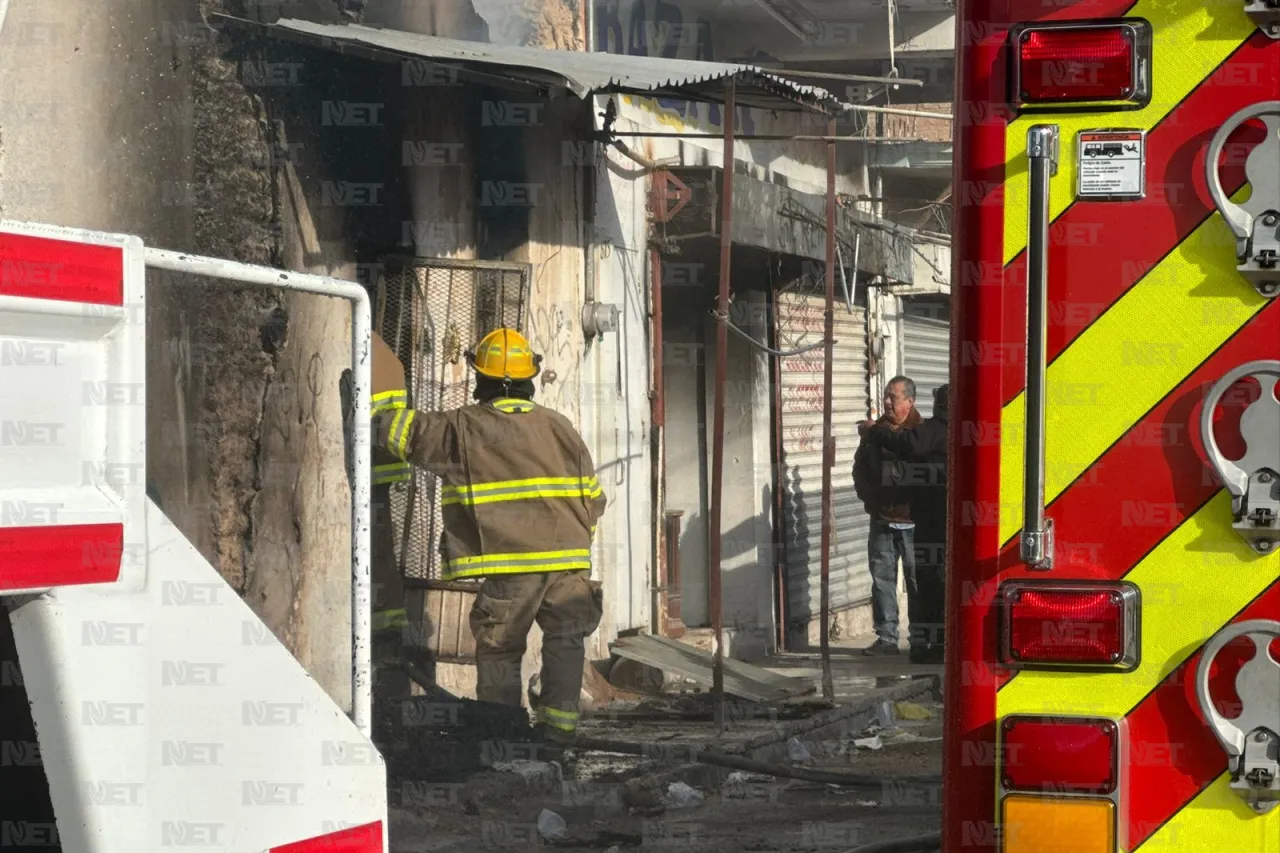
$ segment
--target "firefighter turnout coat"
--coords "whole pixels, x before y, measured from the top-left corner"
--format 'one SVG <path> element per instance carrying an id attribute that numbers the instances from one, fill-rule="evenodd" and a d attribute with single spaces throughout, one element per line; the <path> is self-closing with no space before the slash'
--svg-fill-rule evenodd
<path id="1" fill-rule="evenodd" d="M 373 446 L 398 460 L 423 467 L 442 479 L 442 580 L 511 574 L 591 569 L 590 548 L 596 524 L 607 504 L 589 452 L 578 432 L 564 416 L 525 399 L 498 399 L 439 413 L 380 406 L 376 380 L 373 425 Z"/>

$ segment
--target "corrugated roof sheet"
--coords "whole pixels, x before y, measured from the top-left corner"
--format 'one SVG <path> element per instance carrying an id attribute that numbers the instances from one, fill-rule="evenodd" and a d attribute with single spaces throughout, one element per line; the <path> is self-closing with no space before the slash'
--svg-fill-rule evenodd
<path id="1" fill-rule="evenodd" d="M 340 50 L 346 45 L 356 45 L 405 57 L 417 57 L 471 68 L 515 80 L 567 88 L 582 99 L 594 94 L 618 93 L 723 103 L 729 79 L 736 80 L 736 100 L 739 105 L 778 110 L 795 110 L 807 107 L 832 112 L 842 111 L 843 103 L 826 90 L 798 84 L 758 67 L 725 63 L 508 46 L 458 40 L 351 24 L 321 24 L 294 19 L 281 19 L 267 29 L 288 32 L 320 46 Z"/>

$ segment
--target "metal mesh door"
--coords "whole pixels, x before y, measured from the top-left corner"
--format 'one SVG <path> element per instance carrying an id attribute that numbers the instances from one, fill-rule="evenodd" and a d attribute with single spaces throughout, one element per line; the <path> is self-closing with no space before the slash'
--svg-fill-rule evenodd
<path id="1" fill-rule="evenodd" d="M 422 411 L 440 411 L 458 408 L 470 402 L 472 378 L 464 353 L 485 333 L 503 325 L 523 332 L 531 268 L 526 264 L 441 259 L 393 258 L 384 260 L 376 300 L 375 326 L 406 367 L 410 406 Z M 408 584 L 420 586 L 440 579 L 440 481 L 422 469 L 415 469 L 412 481 L 392 486 L 391 509 L 396 538 L 395 557 Z"/>

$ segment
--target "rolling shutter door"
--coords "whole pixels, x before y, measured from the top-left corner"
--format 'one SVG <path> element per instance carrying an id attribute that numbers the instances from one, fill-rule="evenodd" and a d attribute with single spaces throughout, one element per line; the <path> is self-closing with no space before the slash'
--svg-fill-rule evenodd
<path id="1" fill-rule="evenodd" d="M 949 300 L 931 301 L 906 301 L 903 316 L 903 373 L 917 384 L 917 408 L 925 418 L 931 416 L 933 408 L 933 393 L 935 389 L 948 383 L 950 378 L 950 349 Z"/>
<path id="2" fill-rule="evenodd" d="M 800 355 L 780 358 L 782 485 L 784 493 L 783 524 L 787 573 L 788 622 L 815 620 L 820 615 L 823 387 L 824 351 L 820 348 Z M 838 302 L 834 317 L 835 339 L 833 375 L 833 435 L 836 447 L 832 478 L 834 520 L 830 569 L 830 604 L 833 612 L 869 601 L 871 585 L 866 556 L 870 520 L 854 493 L 851 470 L 858 440 L 856 424 L 868 415 L 867 394 L 865 310 L 857 307 L 852 314 Z M 776 313 L 778 349 L 789 350 L 822 341 L 824 301 L 822 294 L 779 293 Z"/>

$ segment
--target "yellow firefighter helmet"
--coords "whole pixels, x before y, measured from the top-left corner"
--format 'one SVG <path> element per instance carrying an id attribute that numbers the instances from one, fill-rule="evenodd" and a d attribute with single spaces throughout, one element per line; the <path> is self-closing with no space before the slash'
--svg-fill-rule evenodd
<path id="1" fill-rule="evenodd" d="M 530 343 L 520 332 L 509 328 L 499 328 L 484 336 L 476 347 L 475 352 L 467 354 L 468 361 L 479 374 L 499 380 L 516 381 L 531 379 L 539 373 L 542 357 L 533 353 Z"/>

